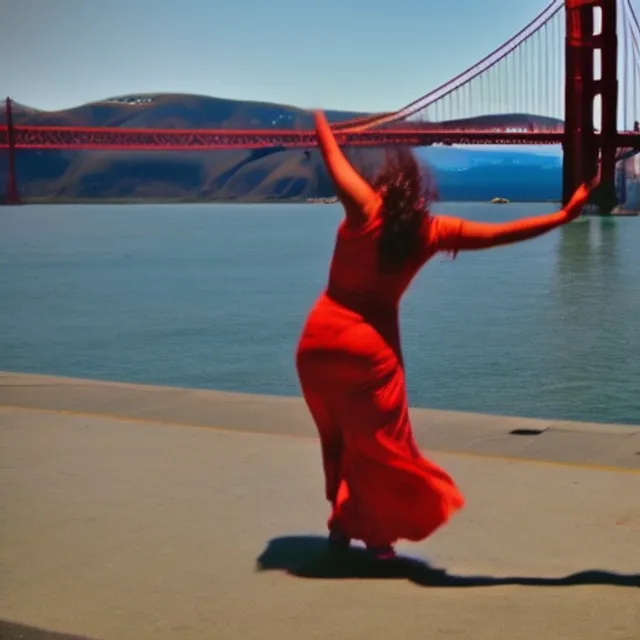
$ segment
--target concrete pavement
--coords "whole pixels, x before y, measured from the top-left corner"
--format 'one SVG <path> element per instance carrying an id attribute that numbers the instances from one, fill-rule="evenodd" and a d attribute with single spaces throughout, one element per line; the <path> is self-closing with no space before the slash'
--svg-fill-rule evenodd
<path id="1" fill-rule="evenodd" d="M 420 410 L 414 413 L 418 442 L 457 478 L 467 497 L 468 506 L 451 524 L 424 543 L 399 547 L 413 559 L 389 575 L 380 575 L 355 551 L 341 564 L 327 558 L 322 539 L 326 514 L 319 456 L 313 429 L 299 398 L 274 398 L 0 373 L 0 638 L 126 640 L 313 638 L 354 639 L 421 637 L 487 639 L 640 639 L 640 428 L 537 421 Z"/>

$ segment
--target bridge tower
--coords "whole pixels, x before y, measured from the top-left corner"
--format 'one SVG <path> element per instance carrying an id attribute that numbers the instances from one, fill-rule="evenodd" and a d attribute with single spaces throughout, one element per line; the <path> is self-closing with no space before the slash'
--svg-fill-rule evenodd
<path id="1" fill-rule="evenodd" d="M 6 204 L 11 205 L 15 205 L 20 204 L 20 200 L 18 192 L 15 171 L 15 134 L 13 126 L 13 121 L 11 99 L 7 96 L 5 104 L 5 119 L 7 127 L 8 147 L 8 179 L 6 193 Z"/>
<path id="2" fill-rule="evenodd" d="M 618 76 L 617 0 L 565 0 L 566 30 L 565 55 L 565 130 L 563 144 L 564 155 L 563 172 L 563 204 L 567 202 L 579 184 L 595 175 L 600 161 L 602 172 L 602 183 L 594 197 L 594 201 L 603 213 L 609 213 L 617 204 L 615 178 L 617 134 Z M 593 116 L 594 100 L 599 94 L 601 101 L 601 135 L 596 135 Z M 601 9 L 601 27 L 595 35 L 595 8 Z M 600 56 L 600 77 L 596 78 L 594 59 L 597 51 Z"/>

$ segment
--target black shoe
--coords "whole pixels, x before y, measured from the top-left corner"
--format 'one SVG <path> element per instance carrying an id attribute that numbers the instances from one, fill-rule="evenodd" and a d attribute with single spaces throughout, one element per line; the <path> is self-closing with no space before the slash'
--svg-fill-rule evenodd
<path id="1" fill-rule="evenodd" d="M 329 535 L 328 540 L 329 548 L 333 551 L 343 551 L 349 548 L 351 541 L 351 539 L 338 531 L 331 531 Z"/>

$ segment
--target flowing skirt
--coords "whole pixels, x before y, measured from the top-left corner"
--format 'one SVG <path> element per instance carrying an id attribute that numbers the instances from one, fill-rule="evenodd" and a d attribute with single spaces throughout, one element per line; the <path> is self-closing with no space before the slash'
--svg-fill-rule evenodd
<path id="1" fill-rule="evenodd" d="M 421 455 L 413 436 L 409 415 L 404 373 L 397 335 L 397 314 L 367 320 L 323 295 L 313 308 L 301 336 L 296 356 L 297 368 L 303 395 L 319 432 L 326 483 L 326 497 L 333 505 L 328 527 L 372 546 L 391 544 L 401 539 L 418 541 L 428 537 L 464 505 L 464 498 L 452 479 L 444 470 Z"/>

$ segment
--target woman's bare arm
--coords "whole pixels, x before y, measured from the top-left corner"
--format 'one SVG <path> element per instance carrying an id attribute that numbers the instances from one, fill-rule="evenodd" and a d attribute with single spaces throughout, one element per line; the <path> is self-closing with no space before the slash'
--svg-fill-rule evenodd
<path id="1" fill-rule="evenodd" d="M 434 221 L 432 242 L 435 242 L 439 250 L 455 252 L 463 250 L 479 250 L 523 241 L 534 238 L 565 224 L 578 217 L 591 192 L 598 182 L 595 180 L 591 183 L 582 185 L 576 192 L 567 206 L 560 210 L 550 214 L 528 217 L 504 223 L 496 223 L 474 222 L 450 216 L 435 216 Z"/>
<path id="2" fill-rule="evenodd" d="M 451 216 L 439 216 L 435 217 L 438 248 L 445 251 L 479 250 L 519 242 L 536 237 L 568 222 L 565 211 L 559 211 L 548 215 L 525 218 L 505 223 L 489 223 L 469 221 Z"/>
<path id="3" fill-rule="evenodd" d="M 351 222 L 363 223 L 376 213 L 380 206 L 381 202 L 380 198 L 368 182 L 361 177 L 347 159 L 340 148 L 323 112 L 315 112 L 315 124 L 319 147 L 331 178 L 335 186 L 338 197 L 345 208 L 347 219 Z"/>

